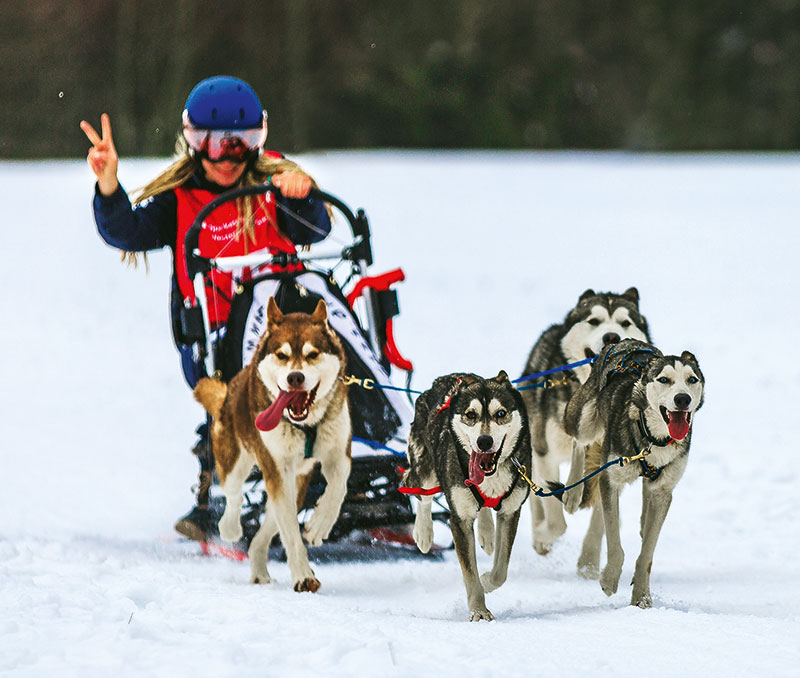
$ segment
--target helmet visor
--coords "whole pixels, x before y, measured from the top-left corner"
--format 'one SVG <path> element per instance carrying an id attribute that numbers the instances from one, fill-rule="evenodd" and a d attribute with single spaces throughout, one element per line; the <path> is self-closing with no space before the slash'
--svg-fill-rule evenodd
<path id="1" fill-rule="evenodd" d="M 254 151 L 258 151 L 265 143 L 267 132 L 265 124 L 258 128 L 238 130 L 213 130 L 194 128 L 185 116 L 183 134 L 188 145 L 196 154 L 215 162 L 227 160 L 238 162 L 244 162 L 251 156 Z"/>

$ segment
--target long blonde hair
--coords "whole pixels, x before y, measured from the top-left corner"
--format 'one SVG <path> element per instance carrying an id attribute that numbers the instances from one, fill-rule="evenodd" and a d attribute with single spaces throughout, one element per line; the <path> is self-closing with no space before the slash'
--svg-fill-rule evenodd
<path id="1" fill-rule="evenodd" d="M 176 158 L 163 172 L 135 192 L 133 198 L 135 203 L 140 203 L 159 194 L 176 188 L 184 184 L 197 171 L 197 162 L 190 154 L 183 136 L 179 135 L 176 145 Z M 281 158 L 259 155 L 255 162 L 248 165 L 237 186 L 263 185 L 272 175 L 287 171 L 301 171 L 300 167 L 294 162 Z M 245 251 L 247 251 L 247 240 L 254 241 L 254 214 L 257 209 L 265 204 L 265 197 L 260 195 L 255 198 L 256 207 L 253 198 L 247 197 L 238 198 L 236 204 L 238 215 L 237 237 L 245 236 Z M 126 252 L 122 252 L 122 261 L 134 267 L 138 266 L 138 252 Z M 141 253 L 146 269 L 148 269 L 147 253 Z M 278 224 L 273 225 L 278 228 Z"/>

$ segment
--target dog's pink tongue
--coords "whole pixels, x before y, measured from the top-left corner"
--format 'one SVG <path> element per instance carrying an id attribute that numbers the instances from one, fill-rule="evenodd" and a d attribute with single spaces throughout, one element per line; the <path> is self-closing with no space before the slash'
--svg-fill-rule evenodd
<path id="1" fill-rule="evenodd" d="M 297 397 L 305 398 L 305 391 L 297 391 L 289 392 L 281 390 L 278 396 L 268 408 L 258 414 L 255 420 L 255 424 L 256 428 L 262 431 L 269 431 L 275 428 L 278 424 L 282 416 L 283 411 Z"/>
<path id="2" fill-rule="evenodd" d="M 482 453 L 473 451 L 470 456 L 469 469 L 469 481 L 475 485 L 479 485 L 484 481 L 485 473 L 481 467 L 482 461 L 492 458 L 492 453 Z"/>
<path id="3" fill-rule="evenodd" d="M 671 411 L 669 414 L 668 430 L 671 437 L 676 440 L 682 440 L 688 433 L 690 426 L 686 411 Z"/>

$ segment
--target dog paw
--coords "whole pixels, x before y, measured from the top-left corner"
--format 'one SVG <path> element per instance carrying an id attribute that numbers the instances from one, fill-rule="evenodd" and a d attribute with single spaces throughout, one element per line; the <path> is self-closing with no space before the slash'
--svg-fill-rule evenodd
<path id="1" fill-rule="evenodd" d="M 574 514 L 580 507 L 582 496 L 582 487 L 577 487 L 563 493 L 563 503 L 565 511 L 570 514 Z"/>
<path id="2" fill-rule="evenodd" d="M 495 619 L 492 613 L 486 608 L 475 610 L 470 610 L 469 621 L 473 622 L 482 621 L 480 620 L 492 621 Z"/>
<path id="3" fill-rule="evenodd" d="M 428 553 L 433 543 L 433 525 L 431 520 L 425 524 L 421 524 L 415 521 L 412 536 L 419 549 L 423 553 Z"/>
<path id="4" fill-rule="evenodd" d="M 631 603 L 632 606 L 636 606 L 642 609 L 647 609 L 652 608 L 653 602 L 649 587 L 649 584 L 643 585 L 637 582 L 634 576 Z"/>
<path id="5" fill-rule="evenodd" d="M 489 538 L 482 537 L 482 536 L 479 532 L 478 538 L 479 544 L 483 551 L 489 556 L 493 555 L 494 545 L 494 540 L 493 536 Z"/>
<path id="6" fill-rule="evenodd" d="M 294 583 L 294 591 L 299 592 L 310 592 L 314 593 L 318 591 L 321 585 L 318 579 L 314 577 L 306 577 L 306 578 L 299 580 Z"/>
<path id="7" fill-rule="evenodd" d="M 585 544 L 577 562 L 577 571 L 578 575 L 585 579 L 598 580 L 600 576 L 600 549 L 587 548 Z"/>
<path id="8" fill-rule="evenodd" d="M 478 533 L 478 541 L 480 546 L 486 554 L 491 555 L 493 554 L 494 546 L 494 531 L 493 526 L 489 529 L 482 529 L 479 524 Z"/>
<path id="9" fill-rule="evenodd" d="M 306 542 L 312 546 L 320 546 L 328 536 L 335 522 L 335 518 L 331 520 L 327 518 L 320 513 L 315 512 L 307 522 L 304 528 L 303 535 Z"/>
<path id="10" fill-rule="evenodd" d="M 581 577 L 588 580 L 598 580 L 600 577 L 600 571 L 599 566 L 595 563 L 583 563 L 579 562 L 577 568 L 577 574 Z"/>
<path id="11" fill-rule="evenodd" d="M 253 584 L 269 584 L 272 580 L 268 572 L 266 554 L 261 551 L 253 550 L 252 545 L 249 554 L 251 575 L 250 582 Z"/>
<path id="12" fill-rule="evenodd" d="M 220 537 L 225 541 L 234 543 L 242 539 L 243 533 L 240 521 L 238 516 L 234 517 L 229 517 L 225 513 L 219 522 Z"/>
<path id="13" fill-rule="evenodd" d="M 611 568 L 607 565 L 604 569 L 600 578 L 600 584 L 603 591 L 608 597 L 616 593 L 618 589 L 618 585 L 621 573 L 619 569 Z"/>
<path id="14" fill-rule="evenodd" d="M 303 537 L 308 544 L 312 546 L 320 546 L 329 535 L 336 521 L 338 514 L 328 514 L 317 507 L 310 518 L 306 523 L 303 532 Z"/>
<path id="15" fill-rule="evenodd" d="M 311 546 L 320 546 L 329 534 L 332 526 L 328 527 L 313 525 L 309 524 L 304 530 L 303 535 L 304 540 Z"/>
<path id="16" fill-rule="evenodd" d="M 486 572 L 480 576 L 480 581 L 485 593 L 490 593 L 495 590 L 501 586 L 503 582 L 495 583 L 491 575 L 491 572 Z"/>
<path id="17" fill-rule="evenodd" d="M 533 549 L 540 555 L 547 555 L 552 549 L 553 545 L 557 540 L 561 536 L 566 532 L 566 524 L 558 525 L 554 528 L 546 525 L 540 522 L 540 527 L 534 529 L 533 540 Z"/>

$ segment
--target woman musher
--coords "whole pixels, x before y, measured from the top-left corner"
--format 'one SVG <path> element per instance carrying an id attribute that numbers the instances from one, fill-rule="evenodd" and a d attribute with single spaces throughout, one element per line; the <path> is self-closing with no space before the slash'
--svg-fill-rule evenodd
<path id="1" fill-rule="evenodd" d="M 109 115 L 102 114 L 100 134 L 85 120 L 80 125 L 92 144 L 86 160 L 97 179 L 93 207 L 97 229 L 106 243 L 125 252 L 124 257 L 135 261 L 136 254 L 167 247 L 173 251 L 171 302 L 173 334 L 187 383 L 192 388 L 205 373 L 204 365 L 192 343 L 183 336 L 180 320 L 181 306 L 195 302 L 194 285 L 187 275 L 183 245 L 185 234 L 200 210 L 219 194 L 234 187 L 271 182 L 281 193 L 244 198 L 223 205 L 206 218 L 199 245 L 205 257 L 232 256 L 259 251 L 294 253 L 297 248 L 325 239 L 332 226 L 325 204 L 308 196 L 314 182 L 309 175 L 278 152 L 263 150 L 267 135 L 267 114 L 254 90 L 245 81 L 229 76 L 216 76 L 199 82 L 189 94 L 183 113 L 183 128 L 178 144 L 178 156 L 171 165 L 137 193 L 134 205 L 117 179 L 118 155 L 114 145 Z M 200 541 L 216 533 L 217 516 L 209 509 L 209 492 L 214 466 L 206 423 L 198 428 L 199 439 L 193 450 L 201 462 L 196 505 L 174 525 L 177 532 Z M 222 327 L 228 318 L 233 291 L 234 277 L 214 270 L 206 281 L 207 309 L 212 330 Z M 277 267 L 271 266 L 237 272 L 241 280 Z"/>

